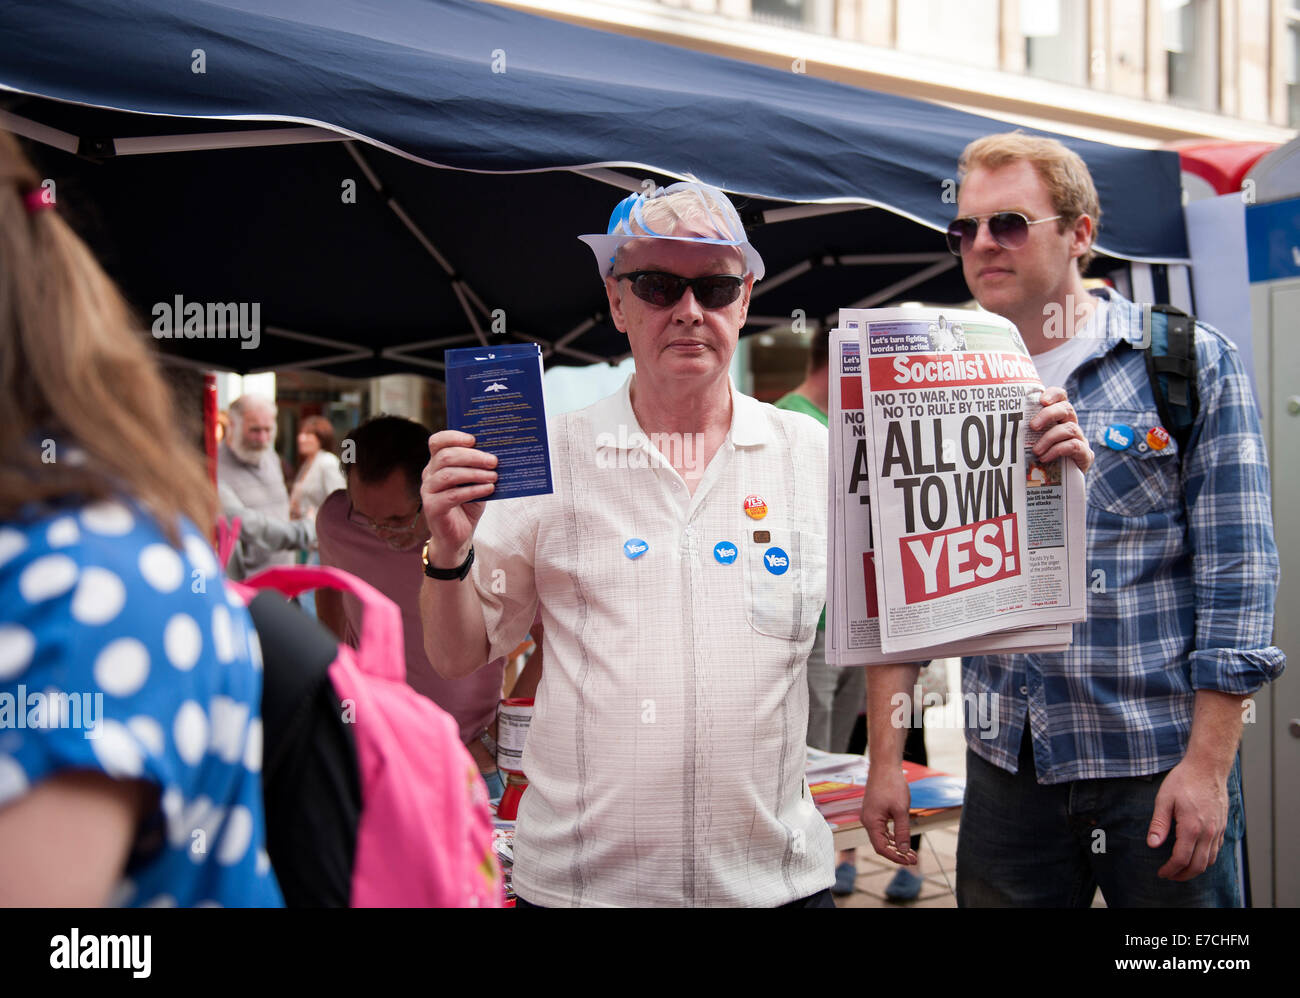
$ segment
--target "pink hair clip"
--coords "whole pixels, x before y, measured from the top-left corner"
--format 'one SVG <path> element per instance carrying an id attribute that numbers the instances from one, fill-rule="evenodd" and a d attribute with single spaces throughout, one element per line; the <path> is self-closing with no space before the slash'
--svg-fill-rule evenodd
<path id="1" fill-rule="evenodd" d="M 54 203 L 49 194 L 49 190 L 44 187 L 38 187 L 25 194 L 23 198 L 24 204 L 28 213 L 33 214 L 43 209 L 52 208 Z"/>

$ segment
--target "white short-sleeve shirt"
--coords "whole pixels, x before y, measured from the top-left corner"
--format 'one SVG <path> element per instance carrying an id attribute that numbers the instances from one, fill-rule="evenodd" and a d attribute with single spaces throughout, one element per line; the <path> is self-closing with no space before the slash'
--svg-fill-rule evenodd
<path id="1" fill-rule="evenodd" d="M 514 883 L 519 896 L 544 906 L 771 906 L 815 894 L 833 882 L 832 839 L 804 781 L 807 711 L 806 662 L 826 593 L 827 432 L 815 419 L 758 402 L 733 390 L 733 426 L 693 494 L 640 430 L 630 404 L 631 378 L 615 396 L 548 422 L 555 490 L 552 495 L 491 502 L 476 529 L 474 573 L 494 657 L 507 653 L 523 638 L 539 601 L 545 630 L 545 664 L 523 761 L 531 785 L 522 800 L 515 841 Z M 745 512 L 749 496 L 761 498 L 767 513 L 759 520 Z"/>

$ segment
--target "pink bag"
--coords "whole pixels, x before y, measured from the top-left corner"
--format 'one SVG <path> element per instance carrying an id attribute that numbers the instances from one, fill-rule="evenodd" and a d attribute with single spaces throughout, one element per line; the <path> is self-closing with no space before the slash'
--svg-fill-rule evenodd
<path id="1" fill-rule="evenodd" d="M 459 739 L 458 726 L 449 714 L 406 684 L 402 624 L 398 607 L 367 583 L 335 567 L 292 566 L 267 569 L 244 582 L 227 584 L 250 599 L 252 591 L 270 588 L 290 597 L 323 586 L 352 593 L 362 603 L 363 615 L 358 649 L 341 644 L 328 672 L 346 720 L 353 725 L 359 767 L 362 801 L 351 887 L 352 907 L 501 907 L 503 898 L 500 872 L 492 848 L 493 829 L 486 791 L 473 759 Z"/>

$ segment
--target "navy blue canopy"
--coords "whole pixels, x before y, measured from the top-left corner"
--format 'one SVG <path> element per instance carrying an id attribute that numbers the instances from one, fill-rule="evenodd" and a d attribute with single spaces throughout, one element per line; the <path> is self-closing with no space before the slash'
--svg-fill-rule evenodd
<path id="1" fill-rule="evenodd" d="M 166 344 L 204 363 L 244 370 L 301 365 L 357 377 L 408 369 L 437 375 L 442 348 L 499 332 L 545 343 L 550 362 L 581 363 L 626 353 L 626 341 L 609 324 L 592 257 L 575 235 L 602 230 L 621 189 L 691 175 L 730 191 L 768 265 L 768 289 L 754 304 L 751 328 L 788 320 L 796 308 L 811 318 L 897 294 L 940 302 L 968 297 L 939 233 L 954 213 L 949 181 L 961 148 L 975 136 L 1009 129 L 1006 123 L 926 103 L 574 26 L 486 4 L 447 0 L 37 0 L 0 6 L 0 124 L 34 141 L 29 149 L 56 186 L 59 208 L 78 224 L 145 317 L 162 300 L 259 302 L 266 335 L 255 352 L 204 339 Z M 1089 162 L 1105 209 L 1098 248 L 1112 258 L 1162 262 L 1186 258 L 1177 155 L 1061 138 Z"/>

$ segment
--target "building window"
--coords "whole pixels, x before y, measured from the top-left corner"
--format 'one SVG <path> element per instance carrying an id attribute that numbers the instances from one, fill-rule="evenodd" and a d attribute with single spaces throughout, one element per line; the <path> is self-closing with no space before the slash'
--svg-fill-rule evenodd
<path id="1" fill-rule="evenodd" d="M 1218 9 L 1217 0 L 1162 0 L 1164 45 L 1166 54 L 1168 100 L 1172 103 L 1212 111 L 1218 111 L 1218 33 L 1217 29 Z"/>
<path id="2" fill-rule="evenodd" d="M 896 4 L 896 47 L 899 51 L 935 59 L 944 64 L 960 64 L 992 70 L 1000 69 L 1000 42 L 1001 6 L 998 0 L 907 0 Z"/>
<path id="3" fill-rule="evenodd" d="M 1088 34 L 1086 0 L 1038 0 L 1032 3 L 1020 3 L 1020 30 L 1025 42 L 1025 70 L 1032 76 L 1064 83 L 1083 86 L 1088 84 L 1087 43 Z"/>
<path id="4" fill-rule="evenodd" d="M 754 21 L 801 29 L 830 33 L 832 26 L 831 0 L 751 0 L 751 16 Z"/>
<path id="5" fill-rule="evenodd" d="M 1288 123 L 1292 126 L 1300 126 L 1300 0 L 1290 0 L 1286 11 L 1287 39 L 1286 79 L 1288 107 Z"/>

